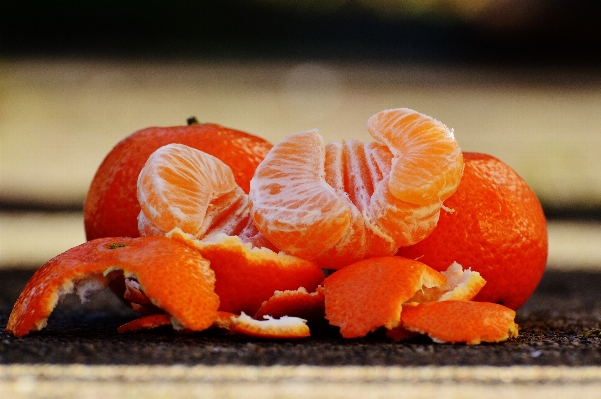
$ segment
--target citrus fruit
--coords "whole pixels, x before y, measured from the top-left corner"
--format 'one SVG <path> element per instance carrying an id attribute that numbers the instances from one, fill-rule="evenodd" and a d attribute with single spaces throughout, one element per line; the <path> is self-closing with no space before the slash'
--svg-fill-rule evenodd
<path id="1" fill-rule="evenodd" d="M 397 327 L 400 323 L 403 304 L 412 301 L 412 297 L 418 292 L 424 297 L 423 292 L 445 286 L 446 278 L 440 273 L 420 262 L 396 256 L 369 258 L 355 263 L 339 270 L 327 277 L 323 282 L 325 301 L 325 316 L 331 325 L 340 327 L 340 332 L 343 337 L 350 338 L 362 337 L 371 332 L 381 327 L 389 329 Z"/>
<path id="2" fill-rule="evenodd" d="M 199 332 L 211 326 L 217 315 L 219 300 L 214 291 L 215 276 L 207 261 L 197 252 L 180 242 L 163 237 L 116 238 L 107 237 L 89 241 L 66 251 L 53 258 L 36 271 L 25 286 L 13 308 L 6 328 L 7 332 L 19 337 L 44 327 L 49 316 L 62 296 L 75 291 L 84 299 L 91 292 L 106 287 L 115 274 L 136 280 L 145 296 L 149 298 L 152 304 L 170 315 L 171 322 L 176 329 L 188 329 Z"/>
<path id="3" fill-rule="evenodd" d="M 158 149 L 151 154 L 139 174 L 137 185 L 137 197 L 140 203 L 139 230 L 142 235 L 163 235 L 177 227 L 199 239 L 213 231 L 233 235 L 240 232 L 248 223 L 249 213 L 248 197 L 236 182 L 231 168 L 219 159 L 204 152 L 182 144 L 168 144 Z"/>
<path id="4" fill-rule="evenodd" d="M 253 316 L 265 301 L 272 297 L 275 291 L 296 290 L 302 287 L 309 291 L 314 291 L 324 278 L 324 272 L 313 262 L 289 255 L 281 252 L 277 253 L 265 248 L 256 248 L 242 242 L 239 237 L 220 234 L 199 240 L 179 229 L 175 229 L 166 235 L 174 240 L 183 242 L 200 253 L 204 259 L 210 260 L 210 266 L 216 275 L 215 291 L 221 300 L 219 310 L 238 314 L 244 312 Z"/>
<path id="5" fill-rule="evenodd" d="M 256 167 L 271 147 L 270 143 L 263 139 L 247 133 L 215 124 L 193 124 L 186 126 L 160 127 L 151 127 L 134 132 L 116 145 L 106 156 L 100 165 L 92 181 L 84 203 L 84 225 L 87 239 L 106 237 L 126 236 L 135 237 L 139 235 L 137 219 L 140 209 L 136 196 L 137 178 L 148 157 L 158 148 L 171 143 L 180 143 L 199 149 L 220 159 L 232 168 L 235 180 L 244 191 L 248 191 L 250 180 Z"/>
<path id="6" fill-rule="evenodd" d="M 441 301 L 424 303 L 413 306 L 404 306 L 401 318 L 401 326 L 406 330 L 428 335 L 437 343 L 464 343 L 474 345 L 483 342 L 499 342 L 518 336 L 518 326 L 514 323 L 515 311 L 499 304 L 485 302 L 463 301 Z"/>
<path id="7" fill-rule="evenodd" d="M 480 273 L 487 283 L 474 300 L 499 303 L 515 310 L 525 303 L 537 287 L 545 269 L 548 251 L 546 220 L 540 203 L 534 192 L 516 172 L 503 162 L 489 155 L 476 153 L 464 153 L 465 168 L 462 180 L 456 192 L 444 204 L 453 212 L 442 212 L 437 226 L 429 236 L 414 245 L 400 248 L 398 255 L 419 260 L 438 270 L 442 270 L 455 261 Z"/>
<path id="8" fill-rule="evenodd" d="M 152 329 L 165 326 L 171 326 L 171 317 L 168 315 L 163 313 L 161 314 L 155 314 L 145 315 L 126 323 L 122 325 L 117 328 L 118 333 L 129 333 Z"/>
<path id="9" fill-rule="evenodd" d="M 380 112 L 369 119 L 368 130 L 377 141 L 365 144 L 355 140 L 326 144 L 316 130 L 302 132 L 289 136 L 273 147 L 257 168 L 250 185 L 251 214 L 256 227 L 268 241 L 281 250 L 306 259 L 315 259 L 322 267 L 339 268 L 366 257 L 393 255 L 399 247 L 412 244 L 426 237 L 436 226 L 442 204 L 455 190 L 459 183 L 463 168 L 462 153 L 450 129 L 432 118 L 409 109 L 394 109 Z"/>

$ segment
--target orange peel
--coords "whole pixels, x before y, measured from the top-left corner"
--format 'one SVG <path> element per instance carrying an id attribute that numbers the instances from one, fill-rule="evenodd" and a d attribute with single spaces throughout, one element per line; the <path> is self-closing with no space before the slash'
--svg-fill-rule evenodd
<path id="1" fill-rule="evenodd" d="M 314 291 L 324 278 L 324 272 L 313 262 L 283 253 L 276 253 L 267 248 L 253 248 L 249 243 L 243 243 L 239 237 L 219 234 L 199 240 L 177 228 L 167 234 L 171 239 L 183 242 L 200 253 L 204 259 L 209 260 L 216 277 L 215 290 L 220 299 L 220 310 L 238 314 L 242 312 L 254 315 L 259 309 L 264 301 L 268 300 L 277 290 L 295 290 L 302 286 L 309 291 Z"/>
<path id="2" fill-rule="evenodd" d="M 518 325 L 514 322 L 515 316 L 515 311 L 502 305 L 487 302 L 461 301 L 451 300 L 418 304 L 414 306 L 406 306 L 403 310 L 401 317 L 401 325 L 404 329 L 422 334 L 426 334 L 436 343 L 463 343 L 474 345 L 484 342 L 501 342 L 518 336 Z"/>
<path id="3" fill-rule="evenodd" d="M 272 297 L 264 302 L 254 316 L 255 319 L 260 319 L 266 316 L 277 318 L 285 316 L 292 316 L 301 318 L 309 321 L 323 319 L 325 312 L 325 297 L 322 289 L 318 289 L 314 292 L 309 293 L 304 287 L 300 287 L 299 289 L 295 290 L 275 291 Z"/>
<path id="4" fill-rule="evenodd" d="M 290 339 L 305 338 L 310 336 L 310 332 L 309 328 L 306 324 L 306 320 L 296 317 L 284 316 L 278 319 L 267 316 L 264 317 L 264 320 L 257 320 L 252 318 L 244 313 L 239 316 L 235 316 L 231 318 L 232 321 L 229 330 L 235 333 L 259 338 L 274 339 Z"/>
<path id="5" fill-rule="evenodd" d="M 45 327 L 49 316 L 62 296 L 77 291 L 81 299 L 91 292 L 107 287 L 112 274 L 121 273 L 127 278 L 134 278 L 139 282 L 141 289 L 154 305 L 170 315 L 172 323 L 176 329 L 189 329 L 197 332 L 208 328 L 214 321 L 219 304 L 219 297 L 214 293 L 215 275 L 208 263 L 198 252 L 179 242 L 163 237 L 115 238 L 109 237 L 90 241 L 70 249 L 50 260 L 34 273 L 17 300 L 10 315 L 6 330 L 15 336 L 20 337 Z"/>
<path id="6" fill-rule="evenodd" d="M 364 259 L 337 271 L 323 281 L 325 300 L 325 317 L 332 325 L 340 327 L 340 332 L 343 337 L 350 338 L 362 337 L 371 332 L 381 327 L 392 329 L 398 326 L 401 321 L 401 313 L 403 304 L 410 301 L 418 293 L 425 296 L 430 289 L 438 290 L 446 284 L 445 276 L 424 264 L 417 261 L 396 256 Z"/>

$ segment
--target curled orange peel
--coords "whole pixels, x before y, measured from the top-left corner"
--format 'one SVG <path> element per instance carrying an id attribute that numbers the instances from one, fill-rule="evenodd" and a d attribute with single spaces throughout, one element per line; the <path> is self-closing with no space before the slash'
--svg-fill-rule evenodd
<path id="1" fill-rule="evenodd" d="M 139 283 L 141 291 L 149 298 L 153 305 L 170 315 L 172 323 L 176 329 L 188 329 L 194 331 L 201 331 L 211 326 L 216 317 L 216 313 L 219 306 L 219 297 L 214 293 L 215 276 L 207 261 L 198 252 L 179 242 L 163 237 L 109 238 L 92 240 L 64 252 L 49 261 L 36 271 L 24 288 L 13 308 L 6 329 L 12 335 L 21 337 L 45 327 L 48 318 L 62 296 L 77 291 L 82 299 L 91 292 L 105 288 L 116 274 L 135 279 Z"/>
<path id="2" fill-rule="evenodd" d="M 243 312 L 253 315 L 258 311 L 264 301 L 268 300 L 277 290 L 295 290 L 302 287 L 310 291 L 314 291 L 324 278 L 324 272 L 313 262 L 283 253 L 277 253 L 267 248 L 254 248 L 250 243 L 243 243 L 239 237 L 219 234 L 199 240 L 177 228 L 167 234 L 171 239 L 182 242 L 200 253 L 204 259 L 208 259 L 216 277 L 215 291 L 220 299 L 220 306 L 219 310 L 239 314 Z"/>

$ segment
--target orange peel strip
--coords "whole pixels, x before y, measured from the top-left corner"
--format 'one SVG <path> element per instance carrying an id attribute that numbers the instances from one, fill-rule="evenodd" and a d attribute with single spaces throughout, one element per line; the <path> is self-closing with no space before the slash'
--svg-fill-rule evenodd
<path id="1" fill-rule="evenodd" d="M 124 324 L 117 328 L 118 333 L 130 333 L 153 329 L 155 328 L 172 325 L 170 316 L 166 314 L 152 314 L 140 317 L 129 322 Z"/>
<path id="2" fill-rule="evenodd" d="M 309 328 L 306 324 L 306 320 L 296 317 L 283 316 L 277 320 L 266 315 L 263 320 L 257 320 L 252 318 L 244 313 L 239 316 L 232 317 L 232 322 L 229 328 L 230 331 L 235 333 L 259 338 L 274 339 L 290 339 L 305 338 L 310 336 L 310 332 Z"/>
<path id="3" fill-rule="evenodd" d="M 275 291 L 272 297 L 263 303 L 259 310 L 255 313 L 254 318 L 259 320 L 266 316 L 277 318 L 285 316 L 293 316 L 308 320 L 312 320 L 323 319 L 325 312 L 325 297 L 322 290 L 318 290 L 314 292 L 310 293 L 303 287 L 298 288 L 300 289 L 295 290 Z"/>
<path id="4" fill-rule="evenodd" d="M 502 305 L 486 302 L 462 301 L 441 301 L 439 302 L 430 302 L 404 307 L 401 317 L 402 327 L 410 331 L 428 335 L 432 340 L 438 343 L 463 343 L 474 345 L 484 342 L 501 342 L 518 336 L 518 325 L 514 322 L 515 316 L 515 311 Z"/>
<path id="5" fill-rule="evenodd" d="M 62 296 L 72 292 L 83 282 L 94 281 L 92 289 L 97 290 L 108 285 L 110 274 L 121 270 L 126 278 L 134 278 L 139 282 L 141 289 L 153 304 L 170 315 L 176 329 L 187 329 L 199 332 L 209 327 L 215 319 L 220 300 L 214 291 L 215 276 L 207 261 L 196 251 L 179 242 L 162 237 L 114 238 L 110 237 L 89 241 L 64 252 L 49 261 L 34 273 L 17 300 L 10 315 L 6 330 L 15 336 L 20 337 L 45 327 L 49 316 Z M 86 292 L 91 288 L 86 283 Z"/>
<path id="6" fill-rule="evenodd" d="M 254 248 L 249 244 L 243 243 L 239 237 L 220 234 L 202 240 L 198 240 L 179 229 L 173 229 L 167 236 L 182 242 L 198 251 L 206 259 L 210 261 L 216 276 L 215 292 L 219 295 L 221 303 L 219 310 L 238 314 L 242 312 L 249 314 L 255 314 L 264 302 L 270 298 L 276 290 L 295 290 L 302 286 L 309 291 L 314 291 L 324 278 L 324 272 L 313 262 L 280 252 L 276 253 L 267 248 Z"/>
<path id="7" fill-rule="evenodd" d="M 392 329 L 400 324 L 402 305 L 412 299 L 416 293 L 426 293 L 430 289 L 438 290 L 446 284 L 446 278 L 440 273 L 420 262 L 396 256 L 364 259 L 337 271 L 324 280 L 325 308 L 326 319 L 333 325 L 340 327 L 340 334 L 346 338 L 352 338 L 361 337 L 381 327 Z"/>

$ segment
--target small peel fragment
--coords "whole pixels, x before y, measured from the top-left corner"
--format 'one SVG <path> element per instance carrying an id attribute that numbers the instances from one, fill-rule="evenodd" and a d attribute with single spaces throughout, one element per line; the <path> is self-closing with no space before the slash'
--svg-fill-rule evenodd
<path id="1" fill-rule="evenodd" d="M 310 293 L 303 287 L 298 288 L 300 289 L 295 290 L 275 291 L 273 296 L 266 301 L 264 301 L 259 310 L 255 313 L 254 318 L 259 320 L 266 316 L 277 318 L 285 316 L 292 316 L 301 318 L 310 321 L 323 319 L 325 312 L 325 297 L 323 293 L 323 289 L 318 288 L 315 292 Z"/>
<path id="2" fill-rule="evenodd" d="M 231 324 L 228 329 L 234 333 L 260 338 L 271 339 L 292 339 L 305 338 L 310 336 L 310 332 L 309 328 L 306 324 L 306 320 L 296 317 L 284 316 L 278 319 L 267 316 L 264 317 L 264 320 L 257 320 L 252 318 L 244 313 L 242 313 L 238 316 L 231 317 Z"/>
<path id="3" fill-rule="evenodd" d="M 404 307 L 401 317 L 401 326 L 406 330 L 428 335 L 436 343 L 465 343 L 469 345 L 476 345 L 482 342 L 490 342 L 495 343 L 518 337 L 518 326 L 515 322 L 515 311 L 502 305 L 486 302 L 464 301 L 448 300 L 450 301 L 430 302 Z"/>
<path id="4" fill-rule="evenodd" d="M 443 293 L 437 301 L 458 300 L 473 300 L 486 283 L 486 280 L 481 276 L 479 272 L 473 271 L 469 268 L 464 270 L 462 266 L 458 262 L 453 262 L 446 271 L 441 272 L 447 279 L 447 283 L 445 287 L 443 287 Z"/>
<path id="5" fill-rule="evenodd" d="M 361 337 L 381 327 L 385 327 L 390 330 L 398 326 L 401 321 L 402 306 L 417 295 L 427 296 L 428 290 L 439 291 L 447 282 L 445 276 L 424 264 L 420 262 L 397 256 L 364 259 L 337 271 L 325 279 L 323 283 L 325 299 L 325 316 L 331 325 L 340 327 L 340 333 L 345 338 L 356 338 Z"/>
<path id="6" fill-rule="evenodd" d="M 172 326 L 171 319 L 170 315 L 164 314 L 152 314 L 143 316 L 126 323 L 117 328 L 118 333 L 123 334 L 149 330 L 165 326 Z"/>
<path id="7" fill-rule="evenodd" d="M 18 338 L 45 327 L 47 320 L 61 297 L 74 291 L 77 283 L 94 281 L 94 288 L 100 288 L 109 284 L 109 278 L 114 278 L 116 271 L 122 271 L 125 278 L 134 278 L 139 282 L 141 291 L 150 299 L 153 305 L 172 316 L 172 325 L 194 331 L 200 331 L 210 327 L 215 318 L 219 303 L 219 297 L 214 293 L 215 277 L 207 261 L 196 251 L 183 244 L 165 237 L 152 237 L 120 238 L 108 237 L 89 241 L 66 251 L 50 260 L 33 274 L 14 305 L 5 330 Z M 90 292 L 90 285 L 84 291 L 87 296 Z"/>

